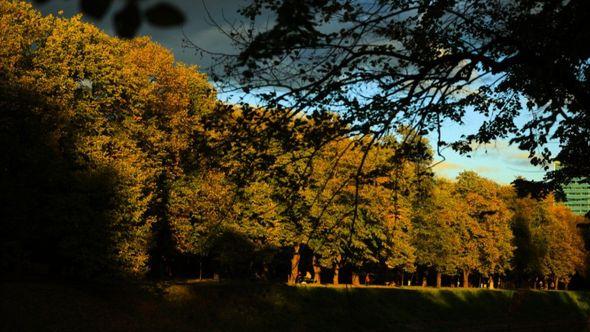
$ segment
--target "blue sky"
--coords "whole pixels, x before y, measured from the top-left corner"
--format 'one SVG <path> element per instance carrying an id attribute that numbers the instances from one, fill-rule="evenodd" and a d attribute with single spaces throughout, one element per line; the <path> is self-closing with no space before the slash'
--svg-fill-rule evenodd
<path id="1" fill-rule="evenodd" d="M 474 146 L 474 151 L 468 155 L 461 155 L 449 149 L 442 151 L 445 161 L 435 167 L 435 172 L 439 175 L 449 178 L 453 178 L 463 170 L 473 170 L 486 177 L 501 183 L 507 184 L 513 181 L 518 175 L 533 180 L 541 180 L 546 172 L 540 167 L 535 167 L 530 164 L 527 151 L 520 150 L 515 146 L 509 144 L 508 140 L 499 140 L 486 145 Z M 465 124 L 461 126 L 453 123 L 449 123 L 445 125 L 442 133 L 443 141 L 449 142 L 460 137 L 461 134 L 476 132 L 484 117 L 474 112 L 467 112 L 464 120 Z M 431 134 L 431 141 L 436 141 L 436 137 Z M 550 143 L 550 147 L 555 146 Z M 439 157 L 438 160 L 443 159 Z"/>
<path id="2" fill-rule="evenodd" d="M 521 151 L 514 146 L 510 146 L 507 141 L 501 140 L 488 145 L 477 147 L 470 157 L 460 155 L 449 149 L 442 151 L 445 161 L 437 165 L 434 169 L 438 175 L 449 178 L 453 178 L 463 170 L 473 170 L 486 177 L 505 184 L 509 183 L 519 176 L 536 180 L 542 179 L 544 172 L 541 168 L 530 165 L 527 152 Z M 168 0 L 182 9 L 187 14 L 187 21 L 182 28 L 156 29 L 144 24 L 139 31 L 139 35 L 148 35 L 154 40 L 172 50 L 177 58 L 183 62 L 200 66 L 205 70 L 208 65 L 207 60 L 194 53 L 191 49 L 182 48 L 184 35 L 205 49 L 228 52 L 231 48 L 226 37 L 213 26 L 207 17 L 207 12 L 201 1 Z M 205 6 L 216 21 L 223 22 L 222 16 L 226 21 L 231 22 L 237 19 L 235 12 L 240 5 L 244 4 L 246 0 L 204 0 Z M 465 125 L 461 126 L 450 122 L 444 126 L 442 134 L 444 141 L 451 141 L 463 134 L 473 133 L 484 118 L 473 112 L 468 112 L 464 120 Z M 45 14 L 56 14 L 62 9 L 64 16 L 68 17 L 78 13 L 79 0 L 51 0 L 44 4 L 35 5 Z M 111 22 L 112 15 L 123 2 L 115 0 L 111 9 L 102 21 L 88 20 L 102 28 L 106 33 L 114 34 Z M 139 2 L 140 7 L 146 8 L 159 0 L 145 0 Z M 431 142 L 436 142 L 436 136 L 430 135 Z M 553 144 L 550 148 L 555 149 L 557 145 Z"/>

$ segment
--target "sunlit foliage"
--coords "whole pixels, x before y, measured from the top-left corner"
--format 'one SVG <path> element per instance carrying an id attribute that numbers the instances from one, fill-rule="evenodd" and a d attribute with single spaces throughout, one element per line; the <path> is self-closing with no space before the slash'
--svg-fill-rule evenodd
<path id="1" fill-rule="evenodd" d="M 421 132 L 402 126 L 386 135 L 349 135 L 350 124 L 334 114 L 313 113 L 294 115 L 287 109 L 219 104 L 214 89 L 196 68 L 176 62 L 171 52 L 144 37 L 128 40 L 113 38 L 75 17 L 71 19 L 49 16 L 43 17 L 22 1 L 0 1 L 0 134 L 0 188 L 0 257 L 3 270 L 17 275 L 38 274 L 84 278 L 107 277 L 174 277 L 203 271 L 226 278 L 274 279 L 294 281 L 312 270 L 315 283 L 327 272 L 337 284 L 346 272 L 354 284 L 371 275 L 382 275 L 380 282 L 390 282 L 390 271 L 405 275 L 436 273 L 439 287 L 443 276 L 463 275 L 463 286 L 468 286 L 471 275 L 478 274 L 491 288 L 499 278 L 543 279 L 567 285 L 574 274 L 583 271 L 587 255 L 577 226 L 584 222 L 550 197 L 516 197 L 521 191 L 499 185 L 472 172 L 462 172 L 454 181 L 435 178 L 431 171 L 433 152 Z"/>

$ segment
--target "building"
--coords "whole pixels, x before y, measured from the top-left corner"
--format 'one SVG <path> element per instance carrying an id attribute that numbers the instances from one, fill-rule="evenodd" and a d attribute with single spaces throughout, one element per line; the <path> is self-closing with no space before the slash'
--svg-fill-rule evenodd
<path id="1" fill-rule="evenodd" d="M 562 187 L 564 193 L 566 198 L 565 205 L 571 209 L 574 213 L 582 216 L 587 214 L 590 210 L 590 184 L 586 183 L 581 183 L 575 180 L 570 183 Z M 558 169 L 560 165 L 556 162 L 554 165 L 554 169 Z"/>
<path id="2" fill-rule="evenodd" d="M 569 184 L 562 187 L 566 197 L 564 204 L 572 210 L 576 214 L 581 215 L 585 215 L 590 209 L 590 184 L 577 182 L 573 182 Z"/>

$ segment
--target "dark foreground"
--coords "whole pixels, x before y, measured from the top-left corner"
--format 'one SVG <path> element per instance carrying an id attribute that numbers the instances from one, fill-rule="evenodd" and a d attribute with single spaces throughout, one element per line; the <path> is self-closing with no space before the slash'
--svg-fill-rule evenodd
<path id="1" fill-rule="evenodd" d="M 44 282 L 11 282 L 1 284 L 0 331 L 587 331 L 590 312 L 590 292 L 503 291 L 405 288 L 406 289 L 364 288 L 289 287 L 281 285 L 233 283 L 174 283 L 137 286 L 64 284 Z"/>

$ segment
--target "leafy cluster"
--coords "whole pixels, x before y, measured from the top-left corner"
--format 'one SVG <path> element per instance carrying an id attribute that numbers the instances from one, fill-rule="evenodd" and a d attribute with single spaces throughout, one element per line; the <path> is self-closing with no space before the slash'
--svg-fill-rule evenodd
<path id="1" fill-rule="evenodd" d="M 82 23 L 79 18 L 63 19 L 50 16 L 42 17 L 27 4 L 13 1 L 3 1 L 0 5 L 0 19 L 2 51 L 0 63 L 3 150 L 1 179 L 3 187 L 3 251 L 18 261 L 38 261 L 33 256 L 51 257 L 54 262 L 48 267 L 86 275 L 112 270 L 123 272 L 127 275 L 143 275 L 147 270 L 154 230 L 166 221 L 164 210 L 168 200 L 170 184 L 190 170 L 195 163 L 194 137 L 200 127 L 199 120 L 202 115 L 212 111 L 216 102 L 215 92 L 204 76 L 191 67 L 176 63 L 169 51 L 145 38 L 125 41 L 110 37 L 91 25 Z M 21 241 L 9 241 L 16 235 Z"/>

